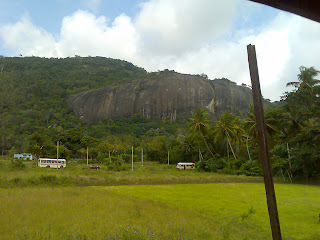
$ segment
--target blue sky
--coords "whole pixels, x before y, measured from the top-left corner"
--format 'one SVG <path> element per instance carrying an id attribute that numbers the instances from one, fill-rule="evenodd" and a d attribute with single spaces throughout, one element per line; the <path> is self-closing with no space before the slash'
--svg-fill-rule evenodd
<path id="1" fill-rule="evenodd" d="M 0 0 L 0 55 L 9 56 L 20 56 L 65 57 L 77 55 L 84 56 L 103 56 L 127 60 L 149 71 L 155 71 L 165 69 L 172 69 L 178 72 L 193 74 L 206 73 L 210 79 L 225 77 L 239 84 L 244 83 L 250 85 L 250 81 L 246 51 L 246 45 L 251 44 L 256 45 L 262 92 L 265 97 L 277 101 L 283 93 L 288 90 L 285 86 L 287 82 L 296 80 L 300 65 L 313 66 L 320 70 L 320 47 L 318 43 L 320 39 L 320 25 L 309 20 L 262 5 L 244 0 L 144 0 L 136 1 L 130 0 L 51 0 L 44 1 L 32 0 Z"/>

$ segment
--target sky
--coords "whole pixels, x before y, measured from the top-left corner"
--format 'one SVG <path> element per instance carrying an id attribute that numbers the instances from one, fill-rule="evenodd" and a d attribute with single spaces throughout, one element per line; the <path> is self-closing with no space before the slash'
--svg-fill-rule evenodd
<path id="1" fill-rule="evenodd" d="M 292 89 L 286 87 L 287 82 L 296 81 L 300 66 L 314 67 L 320 71 L 320 24 L 296 15 L 245 0 L 86 0 L 0 0 L 0 54 L 7 57 L 20 56 L 58 57 L 87 56 L 101 56 L 125 60 L 145 69 L 149 72 L 167 69 L 186 74 L 206 74 L 210 79 L 227 78 L 236 83 L 251 85 L 246 45 L 253 44 L 256 49 L 262 95 L 266 98 L 275 101 Z"/>

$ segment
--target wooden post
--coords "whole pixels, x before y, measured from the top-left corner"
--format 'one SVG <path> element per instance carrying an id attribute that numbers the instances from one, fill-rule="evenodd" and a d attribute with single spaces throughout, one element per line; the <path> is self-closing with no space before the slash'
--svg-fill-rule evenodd
<path id="1" fill-rule="evenodd" d="M 170 159 L 169 150 L 168 153 L 168 166 L 170 163 Z"/>
<path id="2" fill-rule="evenodd" d="M 260 86 L 258 70 L 255 48 L 255 46 L 251 44 L 247 46 L 248 58 L 251 79 L 252 85 L 253 99 L 256 121 L 256 125 L 258 136 L 258 140 L 263 173 L 264 177 L 265 187 L 268 209 L 271 228 L 273 240 L 282 240 L 281 235 L 280 224 L 278 215 L 276 199 L 273 180 L 271 166 L 268 149 L 266 133 L 266 129 Z"/>

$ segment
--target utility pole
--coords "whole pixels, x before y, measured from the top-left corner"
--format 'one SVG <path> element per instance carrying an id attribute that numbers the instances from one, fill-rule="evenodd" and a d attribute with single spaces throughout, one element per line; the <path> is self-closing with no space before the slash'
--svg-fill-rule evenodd
<path id="1" fill-rule="evenodd" d="M 57 169 L 58 171 L 58 166 L 59 152 L 59 141 L 57 141 Z"/>
<path id="2" fill-rule="evenodd" d="M 143 147 L 141 150 L 141 155 L 142 167 L 143 165 Z"/>
<path id="3" fill-rule="evenodd" d="M 134 161 L 133 156 L 133 145 L 132 148 L 132 172 L 133 170 L 133 159 Z"/>
<path id="4" fill-rule="evenodd" d="M 88 164 L 88 145 L 87 147 L 87 166 Z"/>
<path id="5" fill-rule="evenodd" d="M 264 177 L 265 187 L 268 209 L 271 228 L 272 232 L 272 236 L 274 240 L 282 240 L 280 226 L 275 193 L 270 160 L 269 156 L 267 140 L 266 133 L 266 127 L 263 108 L 259 77 L 256 54 L 255 46 L 251 44 L 247 46 L 248 58 L 252 87 L 253 99 L 256 121 L 256 125 L 258 136 L 258 140 L 263 173 Z"/>

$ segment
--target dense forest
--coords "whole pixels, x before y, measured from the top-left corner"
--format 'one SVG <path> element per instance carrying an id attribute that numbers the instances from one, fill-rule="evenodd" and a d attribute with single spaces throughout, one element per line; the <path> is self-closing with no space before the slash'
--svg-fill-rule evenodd
<path id="1" fill-rule="evenodd" d="M 34 57 L 14 58 L 0 57 L 0 145 L 2 153 L 10 156 L 14 153 L 28 152 L 39 156 L 54 157 L 56 153 L 56 142 L 60 142 L 59 154 L 66 159 L 85 159 L 87 149 L 89 149 L 89 157 L 95 162 L 109 162 L 109 158 L 118 165 L 130 159 L 131 147 L 135 149 L 137 162 L 143 148 L 146 160 L 166 163 L 170 152 L 170 163 L 185 162 L 197 162 L 198 169 L 233 174 L 261 175 L 261 169 L 258 157 L 258 148 L 253 107 L 249 109 L 246 117 L 237 116 L 228 112 L 223 113 L 215 122 L 209 120 L 206 110 L 195 108 L 192 119 L 172 122 L 159 120 L 153 121 L 138 114 L 130 118 L 115 117 L 111 119 L 105 119 L 94 125 L 76 118 L 67 104 L 68 97 L 84 91 L 135 80 L 148 79 L 152 74 L 128 62 L 100 57 L 89 57 L 85 58 L 77 57 L 60 59 L 54 58 L 49 59 Z M 320 170 L 320 81 L 315 79 L 320 72 L 312 67 L 301 67 L 299 76 L 287 85 L 295 87 L 292 91 L 285 93 L 280 103 L 265 109 L 269 149 L 274 173 L 288 181 L 293 181 L 297 178 L 319 176 Z"/>

